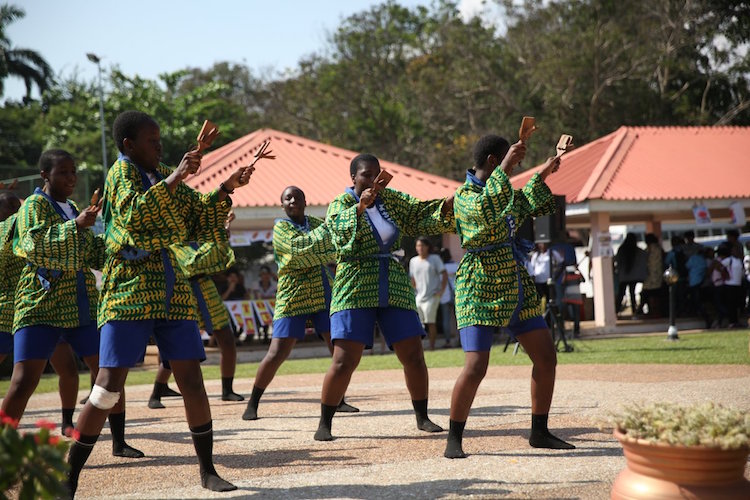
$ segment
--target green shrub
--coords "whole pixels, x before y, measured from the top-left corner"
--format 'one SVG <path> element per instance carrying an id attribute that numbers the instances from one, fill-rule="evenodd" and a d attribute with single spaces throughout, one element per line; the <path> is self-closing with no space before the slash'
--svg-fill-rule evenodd
<path id="1" fill-rule="evenodd" d="M 0 499 L 5 500 L 10 489 L 18 487 L 18 499 L 54 498 L 67 495 L 64 483 L 68 466 L 65 460 L 65 454 L 69 446 L 67 441 L 58 436 L 51 435 L 50 431 L 56 428 L 54 424 L 40 419 L 36 424 L 38 431 L 22 434 L 17 431 L 18 421 L 12 419 L 0 411 Z"/>
<path id="2" fill-rule="evenodd" d="M 704 446 L 725 449 L 737 449 L 750 446 L 750 413 L 712 403 L 706 403 L 687 407 L 669 403 L 639 404 L 637 403 L 626 407 L 619 413 L 610 417 L 609 424 L 631 438 L 644 440 L 655 443 L 690 446 Z"/>

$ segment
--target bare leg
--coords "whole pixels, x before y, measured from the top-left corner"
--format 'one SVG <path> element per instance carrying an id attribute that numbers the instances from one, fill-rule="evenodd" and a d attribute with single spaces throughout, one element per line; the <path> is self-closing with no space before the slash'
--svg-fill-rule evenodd
<path id="1" fill-rule="evenodd" d="M 36 388 L 42 375 L 47 363 L 47 359 L 35 360 L 27 360 L 15 363 L 13 369 L 10 386 L 0 408 L 10 417 L 16 420 L 20 420 L 24 412 L 29 399 Z"/>
<path id="2" fill-rule="evenodd" d="M 233 391 L 233 379 L 235 374 L 237 353 L 236 346 L 233 334 L 229 326 L 218 330 L 213 331 L 212 337 L 215 338 L 220 350 L 220 368 L 222 380 L 222 401 L 243 401 L 245 398 Z"/>
<path id="3" fill-rule="evenodd" d="M 364 348 L 363 343 L 340 339 L 335 342 L 332 363 L 324 379 L 321 397 L 321 419 L 314 439 L 320 441 L 329 441 L 333 439 L 331 431 L 332 418 L 347 389 L 353 373 L 360 361 Z"/>
<path id="4" fill-rule="evenodd" d="M 273 338 L 266 355 L 262 361 L 256 374 L 254 385 L 264 389 L 268 387 L 273 379 L 278 369 L 287 358 L 298 341 L 294 338 Z"/>
<path id="5" fill-rule="evenodd" d="M 68 455 L 68 462 L 70 466 L 68 477 L 68 487 L 72 498 L 75 494 L 79 476 L 101 432 L 105 421 L 110 413 L 109 409 L 96 408 L 89 399 L 85 405 L 78 419 L 76 427 L 77 434 Z M 101 368 L 98 372 L 96 378 L 96 384 L 111 392 L 122 392 L 128 373 L 128 368 Z"/>
<path id="6" fill-rule="evenodd" d="M 486 373 L 490 355 L 490 351 L 479 351 L 477 352 L 466 352 L 464 368 L 456 381 L 452 394 L 450 413 L 450 427 L 448 439 L 444 456 L 448 458 L 466 458 L 462 448 L 462 438 L 463 430 L 478 388 Z"/>
<path id="7" fill-rule="evenodd" d="M 479 386 L 486 374 L 489 361 L 490 351 L 482 352 L 466 352 L 464 368 L 456 381 L 452 394 L 451 402 L 450 415 L 450 420 L 465 422 L 468 418 L 472 404 Z"/>
<path id="8" fill-rule="evenodd" d="M 548 330 L 544 329 L 530 331 L 518 336 L 518 340 L 531 359 L 533 364 L 531 386 L 532 428 L 529 443 L 534 447 L 558 449 L 570 449 L 575 447 L 552 435 L 547 428 L 547 420 L 554 390 L 557 360 L 555 348 Z"/>
<path id="9" fill-rule="evenodd" d="M 428 373 L 425 361 L 421 339 L 418 335 L 395 343 L 393 347 L 399 360 L 403 365 L 407 388 L 410 394 L 416 415 L 418 429 L 428 432 L 442 432 L 442 428 L 429 420 L 427 413 L 427 406 L 429 387 Z"/>
<path id="10" fill-rule="evenodd" d="M 344 396 L 338 406 L 336 411 L 343 413 L 356 413 L 360 411 L 359 409 L 347 403 Z M 333 355 L 334 349 L 333 344 L 331 338 L 330 332 L 325 332 L 320 334 L 325 341 L 331 355 Z"/>
<path id="11" fill-rule="evenodd" d="M 49 361 L 58 376 L 58 387 L 60 395 L 62 411 L 62 420 L 61 429 L 64 435 L 68 435 L 74 428 L 73 420 L 73 416 L 77 400 L 77 394 L 79 386 L 79 376 L 78 367 L 75 360 L 75 355 L 68 343 L 58 343 Z"/>
<path id="12" fill-rule="evenodd" d="M 249 400 L 245 411 L 242 416 L 242 420 L 257 420 L 257 410 L 261 396 L 273 379 L 278 369 L 281 365 L 288 357 L 296 342 L 296 338 L 272 338 L 267 354 L 261 362 L 256 375 L 251 396 Z"/>
<path id="13" fill-rule="evenodd" d="M 112 452 L 113 456 L 128 458 L 141 458 L 145 456 L 143 452 L 127 444 L 125 440 L 125 419 L 126 399 L 124 383 L 123 387 L 120 391 L 120 398 L 109 412 L 108 417 L 112 439 Z M 98 376 L 98 355 L 94 355 L 83 359 L 86 364 L 89 368 L 93 376 Z"/>
<path id="14" fill-rule="evenodd" d="M 161 397 L 177 397 L 181 396 L 179 393 L 169 388 L 167 384 L 172 372 L 172 371 L 164 366 L 159 355 L 159 362 L 155 379 L 154 387 L 150 396 L 147 406 L 152 409 L 161 409 L 165 408 L 161 401 Z"/>
<path id="15" fill-rule="evenodd" d="M 435 345 L 437 334 L 437 327 L 436 323 L 427 323 L 427 329 L 429 344 L 429 350 L 435 350 Z"/>

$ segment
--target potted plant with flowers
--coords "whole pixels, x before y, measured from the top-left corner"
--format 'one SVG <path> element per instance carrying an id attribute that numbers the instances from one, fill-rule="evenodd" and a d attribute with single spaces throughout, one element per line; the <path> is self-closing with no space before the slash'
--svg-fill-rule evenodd
<path id="1" fill-rule="evenodd" d="M 614 434 L 623 447 L 627 466 L 616 478 L 611 491 L 611 499 L 671 499 L 696 498 L 729 499 L 750 498 L 750 484 L 745 477 L 745 469 L 750 448 L 750 413 L 712 403 L 684 406 L 669 403 L 632 404 L 610 419 Z"/>
<path id="2" fill-rule="evenodd" d="M 20 499 L 54 498 L 67 495 L 65 482 L 68 466 L 65 460 L 65 454 L 69 446 L 67 441 L 58 436 L 50 434 L 56 424 L 40 419 L 36 424 L 37 430 L 34 432 L 20 433 L 17 428 L 19 422 L 7 416 L 0 409 L 0 499 L 5 500 L 12 491 Z"/>

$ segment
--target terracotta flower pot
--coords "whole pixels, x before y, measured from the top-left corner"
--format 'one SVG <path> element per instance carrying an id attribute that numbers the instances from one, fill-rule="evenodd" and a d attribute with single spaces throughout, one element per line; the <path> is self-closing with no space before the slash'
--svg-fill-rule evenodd
<path id="1" fill-rule="evenodd" d="M 661 500 L 680 499 L 750 499 L 750 483 L 744 477 L 744 471 L 750 449 L 746 447 L 736 450 L 724 450 L 699 446 L 677 446 L 632 439 L 615 429 L 614 436 L 622 444 L 628 466 L 617 476 L 611 491 L 611 499 L 657 499 Z"/>

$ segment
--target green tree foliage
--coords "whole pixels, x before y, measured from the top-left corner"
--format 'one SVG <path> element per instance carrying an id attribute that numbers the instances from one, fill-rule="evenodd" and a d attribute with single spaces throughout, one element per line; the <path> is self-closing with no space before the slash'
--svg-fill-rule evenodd
<path id="1" fill-rule="evenodd" d="M 246 133 L 250 122 L 244 108 L 227 97 L 231 88 L 229 84 L 209 78 L 195 83 L 193 74 L 187 70 L 169 74 L 162 74 L 159 81 L 126 75 L 117 68 L 113 68 L 106 77 L 106 96 L 104 109 L 107 139 L 107 149 L 110 163 L 116 159 L 118 152 L 111 134 L 111 125 L 118 114 L 126 110 L 135 109 L 150 113 L 160 125 L 163 145 L 163 162 L 176 164 L 187 150 L 195 146 L 195 140 L 204 119 L 210 119 L 221 125 L 221 133 L 214 146 L 220 146 Z M 44 95 L 49 110 L 41 119 L 41 132 L 46 140 L 45 147 L 61 147 L 72 151 L 80 163 L 97 165 L 101 163 L 99 105 L 98 90 L 94 83 L 72 78 L 63 82 Z"/>
<path id="2" fill-rule="evenodd" d="M 609 0 L 496 0 L 500 10 L 487 10 L 469 20 L 460 15 L 455 1 L 437 0 L 428 7 L 408 8 L 389 0 L 343 19 L 322 49 L 300 60 L 296 68 L 285 73 L 257 77 L 246 65 L 223 62 L 206 69 L 190 68 L 151 80 L 124 74 L 116 67 L 107 70 L 105 86 L 105 122 L 109 128 L 118 112 L 137 108 L 152 114 L 161 125 L 166 163 L 176 163 L 192 145 L 204 119 L 211 119 L 222 128 L 216 147 L 261 127 L 271 127 L 352 150 L 372 152 L 382 158 L 458 179 L 471 163 L 471 147 L 479 136 L 494 131 L 514 142 L 522 115 L 535 115 L 540 129 L 531 139 L 526 167 L 536 164 L 552 153 L 560 133 L 570 133 L 579 146 L 625 125 L 750 125 L 750 2 L 723 0 L 635 0 L 624 2 Z M 42 147 L 69 148 L 85 168 L 98 165 L 101 156 L 97 87 L 74 76 L 49 87 L 29 114 L 21 106 L 7 105 L 0 110 L 0 129 L 6 142 L 0 145 L 0 163 L 33 164 Z M 23 13 L 9 7 L 0 16 L 0 29 Z M 116 149 L 107 129 L 109 161 L 115 160 Z M 0 35 L 0 44 L 11 45 Z"/>
<path id="3" fill-rule="evenodd" d="M 2 95 L 4 87 L 3 82 L 9 76 L 14 76 L 23 79 L 26 87 L 26 100 L 30 100 L 33 85 L 37 86 L 41 94 L 54 82 L 52 69 L 39 53 L 31 49 L 12 47 L 11 41 L 6 34 L 6 27 L 11 23 L 25 16 L 25 10 L 9 4 L 3 4 L 0 8 L 0 95 Z"/>
<path id="4" fill-rule="evenodd" d="M 44 141 L 36 126 L 37 119 L 42 113 L 40 103 L 32 103 L 24 105 L 17 103 L 7 103 L 0 111 L 0 153 L 0 166 L 15 166 L 24 167 L 35 165 L 42 151 Z M 0 174 L 5 179 L 11 175 Z M 18 171 L 22 172 L 23 168 Z"/>

